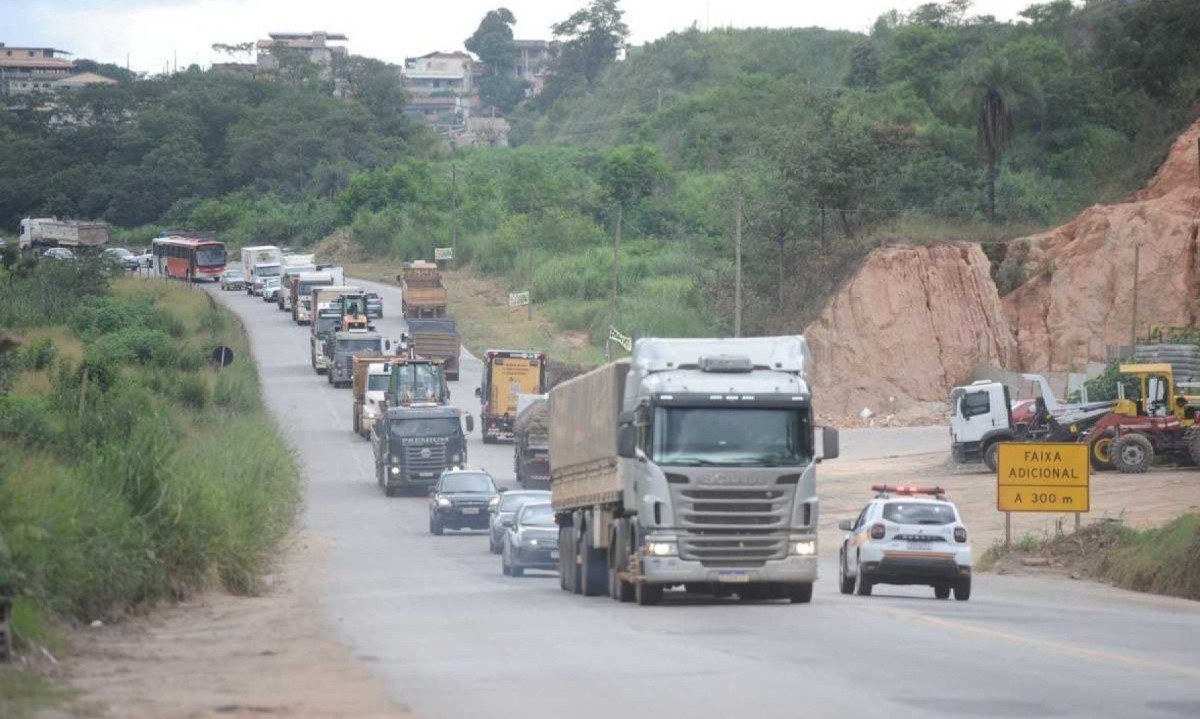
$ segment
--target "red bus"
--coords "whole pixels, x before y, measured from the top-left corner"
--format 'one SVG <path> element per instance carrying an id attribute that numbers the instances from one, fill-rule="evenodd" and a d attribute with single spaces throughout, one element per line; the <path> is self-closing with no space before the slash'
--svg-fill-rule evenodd
<path id="1" fill-rule="evenodd" d="M 195 239 L 174 236 L 154 238 L 152 249 L 154 271 L 159 275 L 172 278 L 192 280 L 203 279 L 219 280 L 219 276 L 226 270 L 226 253 L 224 243 L 212 240 Z"/>

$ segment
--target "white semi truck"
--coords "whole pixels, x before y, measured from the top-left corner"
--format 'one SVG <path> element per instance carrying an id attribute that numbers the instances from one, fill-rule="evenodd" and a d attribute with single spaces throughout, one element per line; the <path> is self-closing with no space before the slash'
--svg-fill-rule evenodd
<path id="1" fill-rule="evenodd" d="M 87 248 L 100 248 L 108 243 L 111 233 L 110 226 L 104 222 L 61 220 L 54 218 L 25 218 L 20 221 L 19 249 L 23 252 L 39 252 L 52 247 L 63 247 L 72 249 Z"/>
<path id="2" fill-rule="evenodd" d="M 559 528 L 560 576 L 563 590 L 650 605 L 660 602 L 666 589 L 679 585 L 689 592 L 759 599 L 779 598 L 801 603 L 810 601 L 817 574 L 818 503 L 815 464 L 838 455 L 837 430 L 815 427 L 811 394 L 805 378 L 808 349 L 802 336 L 728 339 L 641 339 L 635 343 L 631 360 L 612 363 L 558 385 L 548 395 L 552 502 Z"/>

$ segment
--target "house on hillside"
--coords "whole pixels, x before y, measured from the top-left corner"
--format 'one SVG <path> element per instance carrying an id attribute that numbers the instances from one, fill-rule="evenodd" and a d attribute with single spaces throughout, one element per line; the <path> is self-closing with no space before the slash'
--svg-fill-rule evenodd
<path id="1" fill-rule="evenodd" d="M 98 85 L 118 85 L 118 81 L 108 77 L 91 72 L 84 72 L 60 79 L 52 83 L 52 89 L 64 91 L 72 91 L 80 89 L 84 87 Z"/>
<path id="2" fill-rule="evenodd" d="M 269 33 L 267 39 L 257 40 L 256 74 L 260 76 L 269 76 L 275 74 L 280 68 L 279 56 L 283 52 L 298 53 L 320 68 L 320 77 L 324 80 L 332 79 L 335 58 L 345 58 L 350 53 L 345 45 L 335 45 L 330 43 L 343 43 L 349 41 L 345 34 L 322 31 L 314 31 L 309 33 L 297 33 L 279 32 Z"/>
<path id="3" fill-rule="evenodd" d="M 553 55 L 554 47 L 550 41 L 542 40 L 515 40 L 517 59 L 514 70 L 515 76 L 529 83 L 526 95 L 531 96 L 538 94 L 543 89 L 547 75 L 547 71 Z"/>
<path id="4" fill-rule="evenodd" d="M 401 74 L 404 87 L 412 96 L 450 95 L 467 96 L 475 94 L 475 60 L 470 54 L 463 52 L 434 52 L 423 56 L 406 58 Z"/>
<path id="5" fill-rule="evenodd" d="M 22 47 L 12 47 L 0 42 L 0 96 L 12 96 L 52 90 L 54 83 L 77 73 L 73 61 L 63 56 L 72 54 L 65 51 L 52 48 Z"/>

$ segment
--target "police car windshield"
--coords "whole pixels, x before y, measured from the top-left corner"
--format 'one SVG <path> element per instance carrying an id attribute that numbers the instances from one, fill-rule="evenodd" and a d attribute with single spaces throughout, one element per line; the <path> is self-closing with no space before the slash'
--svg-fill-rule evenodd
<path id="1" fill-rule="evenodd" d="M 945 525 L 955 521 L 955 512 L 951 506 L 943 504 L 912 502 L 888 502 L 883 508 L 883 518 L 889 521 L 900 524 L 914 524 Z"/>
<path id="2" fill-rule="evenodd" d="M 785 408 L 661 407 L 655 409 L 651 458 L 659 465 L 690 466 L 798 466 L 811 462 L 810 427 L 809 415 L 806 410 Z"/>

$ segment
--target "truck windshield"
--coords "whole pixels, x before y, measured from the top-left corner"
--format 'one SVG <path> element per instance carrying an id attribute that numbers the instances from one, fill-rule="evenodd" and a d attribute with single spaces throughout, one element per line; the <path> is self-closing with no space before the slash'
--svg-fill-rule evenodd
<path id="1" fill-rule="evenodd" d="M 336 317 L 320 317 L 315 324 L 315 331 L 318 336 L 322 336 L 326 334 L 334 328 L 338 326 L 340 320 Z"/>
<path id="2" fill-rule="evenodd" d="M 370 374 L 368 380 L 367 391 L 376 391 L 385 392 L 388 388 L 390 379 L 388 374 Z"/>
<path id="3" fill-rule="evenodd" d="M 298 293 L 299 295 L 308 299 L 312 290 L 317 287 L 322 286 L 327 286 L 331 283 L 328 281 L 301 281 L 298 286 Z"/>
<path id="4" fill-rule="evenodd" d="M 380 352 L 382 348 L 380 339 L 338 339 L 336 342 L 336 351 L 340 353 Z"/>
<path id="5" fill-rule="evenodd" d="M 259 277 L 276 277 L 280 275 L 282 271 L 281 267 L 278 265 L 267 265 L 263 266 L 255 266 L 255 275 Z"/>
<path id="6" fill-rule="evenodd" d="M 224 247 L 208 247 L 197 249 L 195 254 L 197 266 L 218 266 L 226 263 L 226 255 Z"/>
<path id="7" fill-rule="evenodd" d="M 390 389 L 399 404 L 415 402 L 440 401 L 445 398 L 445 387 L 442 375 L 437 366 L 429 364 L 411 364 L 393 367 Z"/>
<path id="8" fill-rule="evenodd" d="M 448 437 L 459 433 L 459 420 L 455 417 L 447 417 L 443 418 L 430 418 L 394 420 L 389 421 L 390 431 L 395 438 L 440 437 Z"/>
<path id="9" fill-rule="evenodd" d="M 661 465 L 690 466 L 716 465 L 729 466 L 798 466 L 811 462 L 810 417 L 807 409 L 730 408 L 712 407 L 696 408 L 658 407 L 654 414 L 652 460 Z"/>

